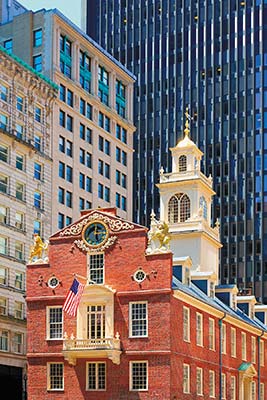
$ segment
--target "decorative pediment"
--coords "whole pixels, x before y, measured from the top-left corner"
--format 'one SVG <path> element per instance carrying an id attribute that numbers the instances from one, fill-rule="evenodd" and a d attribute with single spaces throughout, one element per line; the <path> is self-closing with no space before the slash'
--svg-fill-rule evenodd
<path id="1" fill-rule="evenodd" d="M 251 363 L 247 363 L 243 362 L 239 367 L 238 369 L 240 374 L 249 377 L 253 377 L 257 376 L 257 372 L 253 364 Z"/>
<path id="2" fill-rule="evenodd" d="M 85 252 L 103 252 L 114 244 L 118 238 L 116 234 L 133 230 L 139 230 L 141 229 L 146 231 L 146 228 L 136 224 L 123 220 L 115 215 L 115 210 L 109 211 L 112 209 L 105 209 L 108 211 L 104 211 L 101 209 L 84 212 L 81 218 L 76 222 L 58 232 L 50 238 L 53 240 L 55 238 L 64 238 L 73 237 L 73 248 L 76 247 Z"/>
<path id="3" fill-rule="evenodd" d="M 109 229 L 113 232 L 117 232 L 134 229 L 134 225 L 128 222 L 115 217 L 115 218 L 103 213 L 99 212 L 94 212 L 90 214 L 77 222 L 62 230 L 59 234 L 61 237 L 68 236 L 77 236 L 81 234 L 84 227 L 90 222 L 96 220 L 102 221 L 108 225 Z"/>

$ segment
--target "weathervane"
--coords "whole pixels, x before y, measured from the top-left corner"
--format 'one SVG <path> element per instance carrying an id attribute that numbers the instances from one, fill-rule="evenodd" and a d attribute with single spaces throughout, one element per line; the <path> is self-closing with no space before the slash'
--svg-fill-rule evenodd
<path id="1" fill-rule="evenodd" d="M 193 119 L 190 115 L 188 111 L 189 111 L 188 105 L 186 108 L 185 115 L 186 119 L 184 132 L 185 136 L 189 136 L 190 132 L 190 128 L 189 121 L 191 121 Z"/>

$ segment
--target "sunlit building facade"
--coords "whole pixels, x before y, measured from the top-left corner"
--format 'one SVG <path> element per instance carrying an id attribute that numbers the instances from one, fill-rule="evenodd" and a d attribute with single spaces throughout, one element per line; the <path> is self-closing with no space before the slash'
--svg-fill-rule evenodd
<path id="1" fill-rule="evenodd" d="M 52 107 L 57 95 L 57 86 L 52 82 L 38 74 L 30 67 L 16 57 L 12 56 L 4 49 L 0 47 L 0 201 L 0 379 L 5 388 L 9 388 L 9 396 L 14 399 L 25 394 L 26 388 L 25 380 L 27 367 L 26 358 L 26 306 L 25 301 L 26 279 L 26 266 L 34 232 L 42 236 L 48 237 L 51 233 L 52 214 L 51 210 L 52 204 Z"/>
<path id="2" fill-rule="evenodd" d="M 53 189 L 52 230 L 60 229 L 69 224 L 80 215 L 80 210 L 101 206 L 117 205 L 120 216 L 132 218 L 132 168 L 133 146 L 133 90 L 134 76 L 58 10 L 41 10 L 34 12 L 23 9 L 20 15 L 16 16 L 10 21 L 5 21 L 0 27 L 1 42 L 4 47 L 18 56 L 36 70 L 54 81 L 60 87 L 55 105 L 53 124 Z"/>

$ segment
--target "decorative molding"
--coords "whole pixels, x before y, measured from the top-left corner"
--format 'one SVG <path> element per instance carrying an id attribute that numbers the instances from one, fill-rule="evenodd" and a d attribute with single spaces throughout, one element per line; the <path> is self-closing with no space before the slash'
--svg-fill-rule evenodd
<path id="1" fill-rule="evenodd" d="M 117 236 L 110 236 L 107 240 L 103 245 L 96 248 L 85 245 L 87 244 L 82 240 L 75 240 L 74 243 L 78 248 L 85 252 L 102 252 L 114 244 L 117 238 Z"/>
<path id="2" fill-rule="evenodd" d="M 116 232 L 127 230 L 134 229 L 134 225 L 127 222 L 125 222 L 119 219 L 113 219 L 108 217 L 108 216 L 95 212 L 94 213 L 90 215 L 86 218 L 76 224 L 74 224 L 60 232 L 60 236 L 76 236 L 80 234 L 85 226 L 90 222 L 94 220 L 100 220 L 106 223 L 111 231 Z M 78 242 L 80 241 L 76 241 L 74 242 Z"/>

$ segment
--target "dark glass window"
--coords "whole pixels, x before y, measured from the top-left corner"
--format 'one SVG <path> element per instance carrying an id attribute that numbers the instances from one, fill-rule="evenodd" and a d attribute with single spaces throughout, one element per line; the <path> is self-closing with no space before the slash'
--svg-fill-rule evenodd
<path id="1" fill-rule="evenodd" d="M 38 72 L 42 72 L 42 56 L 40 53 L 39 55 L 33 56 L 33 68 Z"/>
<path id="2" fill-rule="evenodd" d="M 33 46 L 36 47 L 41 46 L 42 44 L 42 29 L 38 29 L 33 32 Z"/>

